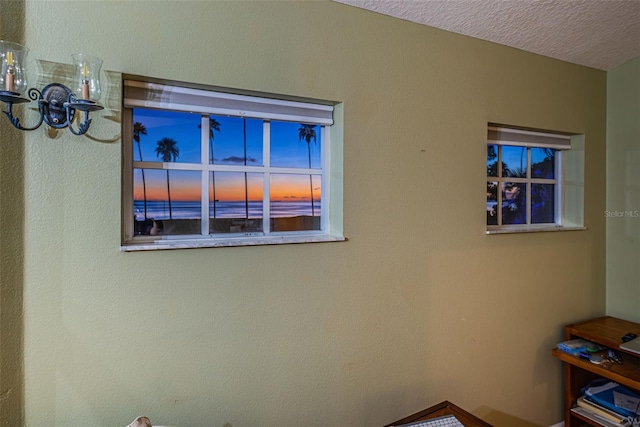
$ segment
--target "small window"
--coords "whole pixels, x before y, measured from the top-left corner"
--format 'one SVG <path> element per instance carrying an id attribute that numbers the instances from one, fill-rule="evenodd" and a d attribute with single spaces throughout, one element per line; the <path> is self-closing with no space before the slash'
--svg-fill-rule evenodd
<path id="1" fill-rule="evenodd" d="M 124 80 L 123 141 L 123 250 L 227 246 L 343 240 L 340 235 L 332 234 L 329 190 L 339 184 L 330 181 L 331 129 L 334 109 L 332 103 L 317 103 L 286 100 L 130 80 Z"/>
<path id="2" fill-rule="evenodd" d="M 555 134 L 537 131 L 522 130 L 496 126 L 488 126 L 487 159 L 486 225 L 488 231 L 533 231 L 544 228 L 557 228 L 563 226 L 563 204 L 562 157 L 564 152 L 571 149 L 571 139 L 569 135 Z"/>

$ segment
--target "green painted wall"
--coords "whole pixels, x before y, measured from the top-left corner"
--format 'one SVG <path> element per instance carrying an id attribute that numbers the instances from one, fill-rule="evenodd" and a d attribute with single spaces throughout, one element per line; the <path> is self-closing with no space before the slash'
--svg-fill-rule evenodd
<path id="1" fill-rule="evenodd" d="M 636 58 L 607 73 L 607 208 L 605 212 L 607 241 L 607 314 L 628 319 L 640 323 L 640 87 L 640 58 Z"/>
<path id="2" fill-rule="evenodd" d="M 65 77 L 70 53 L 84 51 L 104 58 L 106 111 L 97 116 L 88 138 L 41 129 L 23 136 L 0 121 L 2 146 L 23 146 L 24 162 L 2 156 L 2 185 L 2 206 L 13 205 L 25 218 L 3 218 L 2 255 L 18 241 L 12 263 L 20 267 L 15 284 L 24 296 L 18 305 L 2 298 L 2 331 L 18 327 L 23 345 L 14 344 L 16 366 L 24 365 L 24 403 L 14 404 L 14 419 L 31 426 L 125 425 L 141 413 L 157 424 L 184 426 L 380 426 L 447 398 L 498 426 L 548 426 L 561 421 L 561 366 L 549 353 L 562 336 L 563 324 L 605 313 L 605 169 L 606 73 L 329 2 L 26 1 L 24 41 L 31 49 L 32 72 L 44 83 L 50 74 Z M 119 72 L 344 102 L 344 243 L 120 253 L 120 157 Z M 493 122 L 585 134 L 585 231 L 486 236 L 484 207 L 486 123 Z"/>
<path id="3" fill-rule="evenodd" d="M 19 426 L 23 418 L 24 404 L 23 337 L 24 232 L 25 227 L 24 214 L 25 204 L 23 187 L 24 183 L 24 135 L 13 130 L 2 113 L 0 127 L 0 354 L 0 426 Z M 17 42 L 24 42 L 24 24 L 25 6 L 23 1 L 8 0 L 0 2 L 0 40 L 11 40 Z M 3 104 L 2 111 L 6 111 Z"/>

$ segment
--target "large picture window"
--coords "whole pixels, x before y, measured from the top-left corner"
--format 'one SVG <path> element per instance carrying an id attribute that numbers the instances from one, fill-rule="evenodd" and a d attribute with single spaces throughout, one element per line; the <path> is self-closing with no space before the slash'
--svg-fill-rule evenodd
<path id="1" fill-rule="evenodd" d="M 246 245 L 331 240 L 341 240 L 340 236 L 332 236 L 330 232 L 330 134 L 329 129 L 333 122 L 333 106 L 328 103 L 318 104 L 180 87 L 134 80 L 125 80 L 123 127 L 124 136 L 123 247 L 134 246 L 144 249 L 175 247 Z"/>
<path id="2" fill-rule="evenodd" d="M 559 226 L 563 226 L 563 212 L 562 159 L 563 151 L 571 149 L 571 136 L 534 131 L 523 130 L 494 126 L 489 126 L 487 148 L 487 191 L 486 196 L 487 230 L 507 229 L 519 230 Z"/>

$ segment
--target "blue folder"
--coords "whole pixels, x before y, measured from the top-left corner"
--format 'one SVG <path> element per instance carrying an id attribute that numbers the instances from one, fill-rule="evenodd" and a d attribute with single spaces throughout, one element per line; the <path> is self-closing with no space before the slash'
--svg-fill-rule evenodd
<path id="1" fill-rule="evenodd" d="M 640 407 L 640 396 L 628 389 L 614 382 L 606 381 L 605 382 L 593 383 L 589 384 L 584 390 L 585 399 L 593 402 L 619 414 L 625 416 L 636 416 Z M 617 394 L 617 403 L 616 401 Z"/>

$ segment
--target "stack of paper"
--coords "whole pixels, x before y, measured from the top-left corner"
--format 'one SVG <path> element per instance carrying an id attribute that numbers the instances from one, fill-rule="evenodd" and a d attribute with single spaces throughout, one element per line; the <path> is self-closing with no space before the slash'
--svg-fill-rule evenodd
<path id="1" fill-rule="evenodd" d="M 616 425 L 621 425 L 625 417 L 617 413 L 606 408 L 589 401 L 583 396 L 577 400 L 577 405 L 581 408 L 583 408 L 587 411 L 598 416 L 598 418 L 603 418 L 610 422 L 612 422 Z"/>

